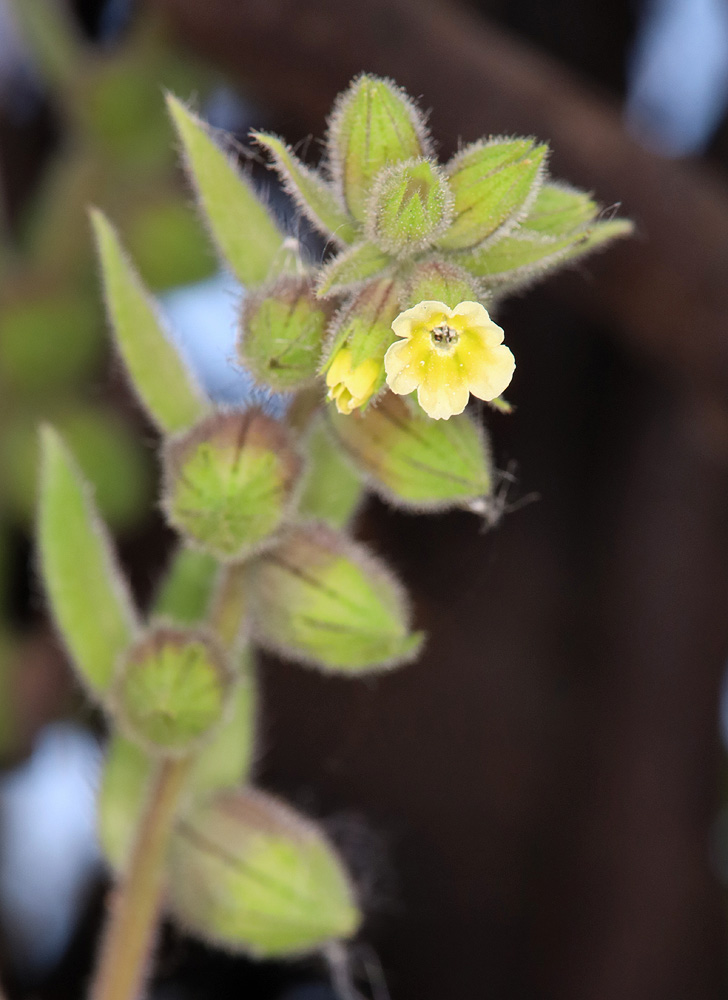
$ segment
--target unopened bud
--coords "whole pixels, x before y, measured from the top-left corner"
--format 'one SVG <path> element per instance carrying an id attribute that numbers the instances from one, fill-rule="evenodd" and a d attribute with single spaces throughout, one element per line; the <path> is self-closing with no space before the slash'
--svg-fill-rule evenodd
<path id="1" fill-rule="evenodd" d="M 351 674 L 384 669 L 413 659 L 421 646 L 422 634 L 409 632 L 410 614 L 401 586 L 388 569 L 363 546 L 321 524 L 293 528 L 276 548 L 255 560 L 251 567 L 252 595 L 251 623 L 254 633 L 261 644 L 286 657 L 332 672 Z"/>
<path id="2" fill-rule="evenodd" d="M 467 507 L 470 502 L 489 493 L 491 486 L 491 468 L 489 451 L 482 429 L 465 414 L 452 416 L 449 420 L 432 421 L 421 412 L 416 412 L 400 397 L 387 393 L 376 406 L 346 419 L 329 411 L 330 427 L 335 437 L 374 490 L 395 505 L 417 510 L 436 510 L 451 507 Z"/>
<path id="3" fill-rule="evenodd" d="M 353 217 L 360 222 L 364 221 L 367 203 L 375 178 L 383 167 L 415 157 L 429 155 L 431 150 L 423 117 L 406 94 L 391 81 L 364 74 L 353 81 L 349 88 L 338 97 L 330 123 L 328 141 L 328 162 L 338 192 Z"/>
<path id="4" fill-rule="evenodd" d="M 238 353 L 241 362 L 258 381 L 277 391 L 290 391 L 314 381 L 319 367 L 321 352 L 328 324 L 333 311 L 333 304 L 316 297 L 311 279 L 306 278 L 282 277 L 269 289 L 247 296 L 244 303 Z"/>
<path id="5" fill-rule="evenodd" d="M 301 460 L 284 425 L 255 408 L 241 412 L 215 414 L 167 445 L 164 455 L 166 496 L 165 507 L 170 522 L 189 539 L 222 560 L 237 560 L 266 544 L 288 516 L 301 470 Z"/>
<path id="6" fill-rule="evenodd" d="M 173 835 L 169 855 L 169 906 L 176 919 L 194 934 L 221 947 L 260 958 L 289 957 L 313 952 L 331 941 L 349 938 L 357 931 L 361 918 L 349 880 L 337 855 L 320 830 L 313 822 L 271 796 L 251 788 L 223 794 L 181 818 Z"/>
<path id="7" fill-rule="evenodd" d="M 408 256 L 429 247 L 447 227 L 452 217 L 453 198 L 447 180 L 439 168 L 428 159 L 418 158 L 384 168 L 377 177 L 367 209 L 366 231 L 369 239 L 384 251 L 395 256 Z"/>
<path id="8" fill-rule="evenodd" d="M 223 655 L 209 636 L 197 632 L 160 626 L 155 628 L 131 648 L 124 658 L 114 690 L 114 707 L 122 729 L 136 742 L 152 753 L 179 757 L 190 752 L 210 735 L 221 721 L 228 701 L 232 678 Z"/>
<path id="9" fill-rule="evenodd" d="M 383 388 L 385 376 L 383 359 L 387 349 L 395 339 L 391 326 L 399 311 L 400 285 L 391 279 L 382 279 L 370 283 L 356 296 L 338 320 L 325 366 L 328 399 L 335 401 L 338 411 L 347 414 L 364 405 Z"/>

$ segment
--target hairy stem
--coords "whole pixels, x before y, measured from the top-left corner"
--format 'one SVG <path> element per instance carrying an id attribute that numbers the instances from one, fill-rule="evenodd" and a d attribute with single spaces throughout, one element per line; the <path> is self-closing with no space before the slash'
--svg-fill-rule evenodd
<path id="1" fill-rule="evenodd" d="M 244 564 L 231 564 L 223 569 L 209 615 L 209 625 L 217 635 L 224 648 L 229 652 L 233 652 L 241 640 L 246 618 L 247 594 L 246 568 Z"/>
<path id="2" fill-rule="evenodd" d="M 115 892 L 101 948 L 100 956 L 90 994 L 91 1000 L 137 1000 L 142 989 L 159 921 L 164 883 L 164 864 L 166 849 L 182 791 L 190 765 L 190 758 L 161 761 L 151 787 L 145 812 L 140 823 L 128 870 Z"/>

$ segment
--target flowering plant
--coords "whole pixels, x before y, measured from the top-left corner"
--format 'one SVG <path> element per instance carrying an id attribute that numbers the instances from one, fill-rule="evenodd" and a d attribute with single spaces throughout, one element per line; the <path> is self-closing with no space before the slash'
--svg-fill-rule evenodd
<path id="1" fill-rule="evenodd" d="M 363 916 L 342 862 L 318 826 L 254 785 L 257 686 L 252 652 L 264 648 L 316 669 L 349 677 L 393 668 L 415 658 L 422 642 L 403 589 L 390 570 L 346 530 L 366 487 L 404 509 L 482 508 L 493 496 L 494 478 L 483 426 L 465 411 L 470 394 L 508 410 L 502 395 L 513 376 L 515 361 L 490 313 L 503 295 L 629 231 L 626 220 L 603 220 L 590 197 L 545 176 L 546 147 L 530 139 L 494 138 L 467 145 L 443 167 L 437 164 L 423 117 L 408 97 L 391 82 L 363 74 L 336 100 L 323 170 L 308 168 L 278 137 L 255 134 L 301 211 L 326 237 L 332 254 L 319 266 L 306 261 L 298 242 L 286 236 L 207 126 L 172 96 L 167 101 L 203 215 L 222 257 L 246 289 L 238 345 L 240 363 L 269 391 L 285 394 L 286 416 L 275 420 L 263 406 L 216 410 L 167 338 L 154 304 L 105 216 L 92 212 L 111 328 L 134 389 L 162 438 L 163 512 L 182 539 L 147 621 L 139 614 L 76 462 L 55 430 L 44 429 L 39 531 L 42 572 L 54 617 L 82 682 L 109 719 L 110 740 L 99 802 L 99 830 L 104 851 L 120 882 L 119 899 L 111 915 L 92 992 L 94 1000 L 130 1000 L 139 993 L 160 912 L 165 909 L 193 933 L 229 949 L 263 957 L 331 951 L 358 931 Z"/>

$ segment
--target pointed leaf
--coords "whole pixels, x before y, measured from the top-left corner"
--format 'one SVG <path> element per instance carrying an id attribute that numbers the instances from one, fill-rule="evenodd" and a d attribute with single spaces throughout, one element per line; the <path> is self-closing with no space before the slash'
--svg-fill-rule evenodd
<path id="1" fill-rule="evenodd" d="M 541 187 L 523 225 L 532 231 L 548 236 L 559 237 L 569 234 L 593 221 L 599 209 L 598 205 L 584 192 L 558 182 L 546 182 Z"/>
<path id="2" fill-rule="evenodd" d="M 205 218 L 217 247 L 237 278 L 245 287 L 254 287 L 265 281 L 273 269 L 281 253 L 284 237 L 268 211 L 229 155 L 223 151 L 213 138 L 208 127 L 176 98 L 168 93 L 167 100 L 169 111 L 183 145 L 187 167 Z"/>
<path id="3" fill-rule="evenodd" d="M 346 211 L 341 207 L 331 186 L 318 172 L 303 164 L 288 146 L 275 135 L 253 132 L 253 137 L 271 156 L 275 170 L 279 175 L 287 192 L 293 197 L 299 208 L 319 231 L 341 244 L 348 244 L 357 240 L 358 230 Z"/>
<path id="4" fill-rule="evenodd" d="M 392 258 L 370 243 L 360 243 L 339 253 L 320 270 L 317 294 L 322 297 L 343 293 L 349 291 L 368 279 L 380 274 L 393 263 Z"/>
<path id="5" fill-rule="evenodd" d="M 92 210 L 91 215 L 101 266 L 108 314 L 118 348 L 123 358 L 134 388 L 150 416 L 163 432 L 171 433 L 187 428 L 204 414 L 208 408 L 191 373 L 166 335 L 151 299 L 136 272 L 126 257 L 115 230 L 100 211 Z"/>
<path id="6" fill-rule="evenodd" d="M 88 487 L 71 456 L 55 431 L 47 427 L 42 430 L 40 493 L 38 536 L 42 575 L 54 618 L 80 678 L 96 696 L 104 694 L 110 686 L 119 658 L 133 640 L 137 629 L 137 617 L 127 587 L 113 553 L 104 527 L 98 518 Z"/>
<path id="7" fill-rule="evenodd" d="M 192 624 L 205 618 L 213 596 L 219 572 L 219 565 L 216 559 L 208 553 L 181 545 L 175 553 L 155 601 L 154 608 L 155 616 L 169 619 L 179 624 Z"/>

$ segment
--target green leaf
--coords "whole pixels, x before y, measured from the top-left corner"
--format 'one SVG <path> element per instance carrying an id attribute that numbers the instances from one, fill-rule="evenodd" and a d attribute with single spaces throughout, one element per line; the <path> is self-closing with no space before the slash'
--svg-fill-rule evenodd
<path id="1" fill-rule="evenodd" d="M 130 595 L 112 551 L 108 536 L 98 517 L 87 486 L 70 454 L 55 431 L 45 426 L 41 439 L 41 469 L 38 537 L 42 575 L 54 618 L 79 675 L 88 688 L 98 696 L 108 691 L 119 658 L 133 640 L 138 627 L 137 618 Z"/>
<path id="2" fill-rule="evenodd" d="M 275 170 L 279 175 L 287 192 L 293 197 L 299 208 L 317 229 L 340 244 L 350 244 L 357 239 L 358 229 L 349 216 L 339 203 L 333 189 L 318 172 L 302 163 L 288 146 L 276 136 L 264 133 L 252 132 L 253 137 L 271 156 Z"/>
<path id="3" fill-rule="evenodd" d="M 191 624 L 203 620 L 209 608 L 216 585 L 219 572 L 219 565 L 216 559 L 208 553 L 182 545 L 175 552 L 171 565 L 163 581 L 154 605 L 154 616 L 169 619 L 179 624 Z"/>
<path id="4" fill-rule="evenodd" d="M 414 510 L 436 510 L 466 505 L 490 492 L 492 483 L 489 451 L 481 428 L 464 413 L 442 421 L 433 421 L 412 411 L 402 399 L 388 393 L 377 405 L 369 407 L 366 412 L 343 416 L 329 408 L 327 412 L 329 425 L 335 439 L 343 448 L 374 490 L 395 505 Z"/>
<path id="5" fill-rule="evenodd" d="M 100 259 L 108 313 L 118 348 L 122 356 L 137 394 L 151 417 L 163 432 L 170 433 L 185 429 L 202 417 L 208 408 L 190 372 L 165 334 L 153 303 L 136 272 L 127 259 L 114 228 L 99 210 L 91 210 L 91 216 Z"/>
<path id="6" fill-rule="evenodd" d="M 529 139 L 492 139 L 467 146 L 451 160 L 446 169 L 454 197 L 454 216 L 450 227 L 438 241 L 438 246 L 448 250 L 457 250 L 475 246 L 487 238 L 507 231 L 525 215 L 540 186 L 547 149 L 545 145 L 537 146 Z"/>
<path id="7" fill-rule="evenodd" d="M 422 641 L 422 633 L 411 633 L 409 627 L 410 615 L 404 593 L 390 571 L 365 548 L 322 524 L 294 527 L 277 547 L 251 564 L 251 621 L 253 633 L 264 646 L 286 657 L 332 672 L 353 676 L 366 672 L 389 668 L 411 660 L 416 656 Z"/>
<path id="8" fill-rule="evenodd" d="M 305 442 L 306 466 L 299 506 L 300 517 L 324 521 L 336 528 L 344 528 L 352 518 L 362 498 L 361 482 L 338 447 L 332 441 L 325 428 L 323 419 L 320 415 L 314 422 Z"/>
<path id="9" fill-rule="evenodd" d="M 212 137 L 209 127 L 172 95 L 167 94 L 168 109 L 183 145 L 187 167 L 213 238 L 220 252 L 240 282 L 247 287 L 254 287 L 266 280 L 273 270 L 281 252 L 284 236 L 231 157 L 221 149 Z"/>
<path id="10" fill-rule="evenodd" d="M 365 74 L 352 81 L 348 89 L 337 98 L 330 121 L 328 143 L 328 163 L 341 198 L 357 221 L 364 221 L 369 196 L 376 177 L 383 168 L 410 158 L 431 155 L 431 147 L 423 117 L 405 92 L 388 80 Z"/>
<path id="11" fill-rule="evenodd" d="M 393 263 L 392 258 L 370 243 L 360 243 L 341 252 L 320 269 L 317 294 L 322 297 L 340 294 L 350 291 L 368 279 L 380 274 Z"/>

